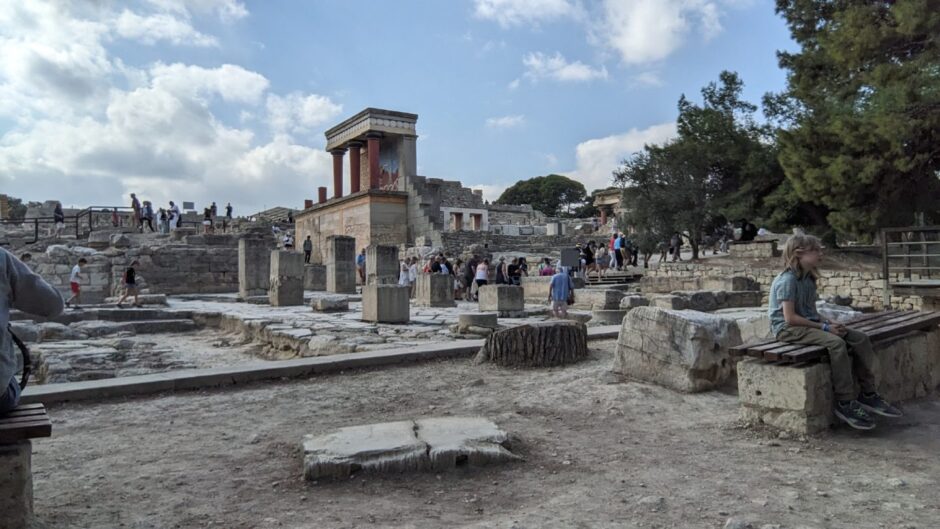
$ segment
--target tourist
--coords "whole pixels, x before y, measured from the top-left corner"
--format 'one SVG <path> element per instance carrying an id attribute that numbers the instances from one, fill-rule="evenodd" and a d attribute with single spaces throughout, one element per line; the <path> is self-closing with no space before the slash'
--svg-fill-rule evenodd
<path id="1" fill-rule="evenodd" d="M 144 201 L 141 216 L 142 214 L 141 231 L 143 233 L 143 222 L 146 222 L 147 226 L 152 234 L 155 230 L 152 223 L 154 215 L 151 202 L 149 201 Z"/>
<path id="2" fill-rule="evenodd" d="M 283 247 L 285 251 L 293 251 L 293 238 L 290 232 L 285 232 L 283 239 Z"/>
<path id="3" fill-rule="evenodd" d="M 589 241 L 587 245 L 582 250 L 582 255 L 584 260 L 585 280 L 593 269 L 599 277 L 599 273 L 596 265 L 595 252 L 595 245 L 594 241 Z"/>
<path id="4" fill-rule="evenodd" d="M 114 227 L 118 227 L 120 223 L 119 218 L 118 211 L 116 207 L 112 210 L 111 214 L 111 218 L 112 226 Z"/>
<path id="5" fill-rule="evenodd" d="M 225 217 L 223 220 L 223 232 L 226 232 L 228 227 L 232 220 L 233 209 L 230 203 L 227 203 L 225 210 Z"/>
<path id="6" fill-rule="evenodd" d="M 214 200 L 211 204 L 210 208 L 213 222 L 214 222 L 217 216 L 218 211 L 217 210 L 217 205 L 215 201 Z"/>
<path id="7" fill-rule="evenodd" d="M 528 266 L 527 261 L 525 257 L 519 257 L 519 277 L 528 277 Z"/>
<path id="8" fill-rule="evenodd" d="M 549 258 L 545 258 L 540 270 L 539 275 L 543 277 L 549 277 L 555 275 L 555 268 L 553 267 Z"/>
<path id="9" fill-rule="evenodd" d="M 131 193 L 130 196 L 132 200 L 131 206 L 133 210 L 134 228 L 141 232 L 142 232 L 141 211 L 141 205 L 135 193 Z"/>
<path id="10" fill-rule="evenodd" d="M 60 237 L 65 227 L 65 218 L 64 213 L 62 209 L 61 203 L 57 201 L 55 207 L 53 214 L 54 220 L 54 235 L 56 238 Z"/>
<path id="11" fill-rule="evenodd" d="M 412 256 L 408 268 L 408 276 L 409 284 L 411 288 L 410 297 L 413 298 L 415 294 L 416 281 L 417 277 L 417 265 L 418 259 L 416 256 Z"/>
<path id="12" fill-rule="evenodd" d="M 672 261 L 674 262 L 681 261 L 681 250 L 683 243 L 682 237 L 677 230 L 673 235 L 670 240 L 670 249 L 672 253 Z"/>
<path id="13" fill-rule="evenodd" d="M 311 236 L 308 235 L 303 243 L 304 263 L 309 264 L 311 259 L 312 249 L 312 243 Z"/>
<path id="14" fill-rule="evenodd" d="M 744 242 L 748 242 L 753 241 L 758 234 L 758 230 L 756 226 L 745 218 L 741 218 L 740 221 L 741 234 L 740 235 L 739 241 Z"/>
<path id="15" fill-rule="evenodd" d="M 657 246 L 660 252 L 659 263 L 666 261 L 669 250 L 669 243 L 665 241 L 660 241 Z"/>
<path id="16" fill-rule="evenodd" d="M 467 263 L 464 272 L 464 279 L 467 286 L 465 293 L 465 301 L 473 301 L 474 281 L 477 266 L 479 263 L 479 257 L 475 254 L 473 254 Z"/>
<path id="17" fill-rule="evenodd" d="M 639 245 L 632 239 L 628 239 L 628 244 L 632 257 L 632 266 L 637 267 L 638 265 L 638 259 L 640 251 Z"/>
<path id="18" fill-rule="evenodd" d="M 204 208 L 203 219 L 204 234 L 208 234 L 212 232 L 212 215 L 210 207 Z"/>
<path id="19" fill-rule="evenodd" d="M 507 265 L 505 261 L 505 257 L 500 257 L 496 266 L 495 277 L 495 284 L 499 285 L 507 283 L 508 269 Z"/>
<path id="20" fill-rule="evenodd" d="M 625 271 L 627 267 L 631 265 L 632 259 L 632 255 L 630 245 L 630 240 L 627 238 L 625 233 L 621 232 L 619 235 L 620 248 L 620 252 L 622 256 L 622 265 L 621 269 Z"/>
<path id="21" fill-rule="evenodd" d="M 465 275 L 464 268 L 465 270 L 465 263 L 459 258 L 455 261 L 453 269 L 454 285 L 454 299 L 462 299 L 464 288 L 466 287 L 464 279 Z"/>
<path id="22" fill-rule="evenodd" d="M 608 250 L 606 246 L 600 242 L 596 242 L 596 253 L 595 257 L 598 273 L 598 277 L 601 278 L 605 277 L 610 262 Z"/>
<path id="23" fill-rule="evenodd" d="M 409 266 L 410 258 L 406 258 L 402 260 L 400 262 L 398 286 L 410 286 L 409 271 Z"/>
<path id="24" fill-rule="evenodd" d="M 616 263 L 616 270 L 621 270 L 623 265 L 623 255 L 621 251 L 621 247 L 622 241 L 621 234 L 615 234 L 613 237 L 613 242 L 612 246 Z"/>
<path id="25" fill-rule="evenodd" d="M 489 267 L 489 259 L 484 258 L 482 262 L 477 266 L 474 279 L 475 279 L 475 284 L 478 288 L 487 285 L 488 281 Z"/>
<path id="26" fill-rule="evenodd" d="M 59 292 L 31 270 L 11 253 L 0 247 L 0 331 L 0 396 L 0 415 L 7 413 L 18 405 L 21 389 L 15 375 L 17 364 L 12 342 L 11 332 L 7 332 L 11 308 L 46 318 L 53 318 L 63 311 L 63 301 Z M 13 472 L 6 466 L 3 472 Z"/>
<path id="27" fill-rule="evenodd" d="M 557 272 L 553 275 L 550 283 L 548 297 L 552 307 L 552 313 L 555 318 L 563 319 L 567 318 L 567 305 L 573 302 L 573 285 L 570 277 L 565 267 L 559 267 Z"/>
<path id="28" fill-rule="evenodd" d="M 365 272 L 366 254 L 366 250 L 364 247 L 359 254 L 356 259 L 356 264 L 361 284 L 365 285 Z"/>
<path id="29" fill-rule="evenodd" d="M 77 310 L 81 308 L 77 306 L 72 307 L 71 303 L 74 299 L 77 303 L 81 303 L 81 286 L 80 281 L 84 279 L 81 274 L 82 268 L 88 261 L 84 258 L 80 258 L 75 266 L 72 268 L 69 279 L 70 285 L 71 295 L 64 305 Z"/>
<path id="30" fill-rule="evenodd" d="M 140 307 L 138 296 L 138 289 L 136 281 L 136 272 L 134 267 L 139 265 L 139 261 L 135 260 L 126 269 L 124 273 L 123 280 L 124 292 L 121 298 L 117 301 L 116 306 L 123 309 L 123 303 L 131 294 L 134 298 L 133 307 Z"/>
<path id="31" fill-rule="evenodd" d="M 180 225 L 181 219 L 181 215 L 179 207 L 172 201 L 169 201 L 169 212 L 170 216 L 169 221 L 169 227 L 170 231 L 175 231 Z"/>
<path id="32" fill-rule="evenodd" d="M 167 234 L 169 231 L 169 218 L 167 212 L 164 208 L 160 208 L 158 211 L 159 233 L 163 234 Z"/>
<path id="33" fill-rule="evenodd" d="M 902 412 L 884 400 L 875 390 L 875 378 L 872 372 L 874 354 L 869 339 L 864 333 L 822 318 L 816 310 L 818 266 L 822 256 L 822 246 L 819 239 L 811 235 L 793 235 L 786 242 L 783 253 L 784 270 L 772 281 L 768 310 L 772 332 L 777 340 L 801 344 L 825 346 L 828 350 L 830 375 L 835 396 L 834 414 L 855 429 L 867 430 L 876 427 L 870 413 L 888 417 L 901 417 Z M 856 397 L 855 390 L 856 382 L 861 392 Z"/>

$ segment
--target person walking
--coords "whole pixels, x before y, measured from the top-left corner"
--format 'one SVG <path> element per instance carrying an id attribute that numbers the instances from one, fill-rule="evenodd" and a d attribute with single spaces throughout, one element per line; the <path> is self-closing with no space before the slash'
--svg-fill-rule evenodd
<path id="1" fill-rule="evenodd" d="M 672 261 L 674 262 L 681 261 L 681 248 L 683 244 L 682 238 L 679 232 L 677 230 L 671 238 L 670 243 L 672 254 Z"/>
<path id="2" fill-rule="evenodd" d="M 205 208 L 204 207 L 203 220 L 204 234 L 210 234 L 212 231 L 212 215 L 210 206 Z"/>
<path id="3" fill-rule="evenodd" d="M 479 259 L 477 255 L 473 254 L 466 264 L 464 272 L 464 279 L 467 286 L 464 295 L 465 301 L 473 301 L 473 286 L 476 269 L 479 263 Z"/>
<path id="4" fill-rule="evenodd" d="M 170 231 L 175 231 L 179 227 L 181 220 L 181 215 L 179 207 L 172 201 L 169 201 L 169 227 Z"/>
<path id="5" fill-rule="evenodd" d="M 567 271 L 566 267 L 559 267 L 558 270 L 552 277 L 549 288 L 548 298 L 552 308 L 552 313 L 555 318 L 562 319 L 567 319 L 567 307 L 570 302 L 573 302 L 573 285 L 570 277 Z"/>
<path id="6" fill-rule="evenodd" d="M 365 277 L 366 251 L 363 247 L 360 253 L 356 259 L 356 265 L 361 284 L 365 285 L 366 278 Z"/>
<path id="7" fill-rule="evenodd" d="M 415 255 L 410 258 L 410 262 L 408 266 L 408 278 L 410 289 L 410 297 L 414 298 L 415 294 L 416 282 L 418 271 L 418 259 Z"/>
<path id="8" fill-rule="evenodd" d="M 131 204 L 133 211 L 134 226 L 138 231 L 142 232 L 141 202 L 137 199 L 135 192 L 130 194 L 131 200 Z"/>
<path id="9" fill-rule="evenodd" d="M 123 309 L 123 302 L 130 296 L 134 297 L 133 307 L 139 307 L 138 290 L 136 279 L 136 272 L 134 267 L 139 265 L 139 261 L 135 260 L 125 269 L 123 280 L 124 292 L 121 298 L 117 301 L 116 306 Z"/>
<path id="10" fill-rule="evenodd" d="M 489 267 L 489 259 L 484 258 L 482 262 L 477 266 L 475 276 L 475 283 L 478 288 L 487 285 L 488 281 Z"/>
<path id="11" fill-rule="evenodd" d="M 63 312 L 63 301 L 60 293 L 7 250 L 0 248 L 0 417 L 17 407 L 22 389 L 15 377 L 17 363 L 12 341 L 12 334 L 9 330 L 10 312 L 12 308 L 45 318 L 53 318 Z"/>
<path id="12" fill-rule="evenodd" d="M 81 308 L 77 306 L 72 307 L 71 303 L 74 299 L 77 303 L 81 303 L 81 282 L 84 278 L 81 274 L 82 268 L 88 261 L 84 258 L 80 258 L 77 263 L 71 270 L 69 279 L 70 285 L 71 295 L 64 305 L 77 310 Z"/>
<path id="13" fill-rule="evenodd" d="M 62 209 L 61 203 L 57 201 L 55 207 L 53 214 L 54 220 L 54 234 L 56 238 L 59 238 L 64 229 L 65 225 L 65 218 L 64 213 Z"/>
<path id="14" fill-rule="evenodd" d="M 225 217 L 223 220 L 223 232 L 226 232 L 229 225 L 231 224 L 232 220 L 233 209 L 230 203 L 227 203 L 225 210 Z"/>
<path id="15" fill-rule="evenodd" d="M 305 239 L 303 243 L 304 262 L 306 265 L 310 263 L 313 246 L 312 243 L 311 236 L 308 235 L 306 239 Z"/>
<path id="16" fill-rule="evenodd" d="M 507 280 L 508 274 L 507 266 L 505 261 L 505 257 L 500 257 L 497 265 L 496 266 L 495 284 L 499 285 L 501 284 L 505 284 L 509 281 Z"/>
<path id="17" fill-rule="evenodd" d="M 153 233 L 156 231 L 154 228 L 152 223 L 154 215 L 152 205 L 150 201 L 144 201 L 143 204 L 142 213 L 141 232 L 143 232 L 143 223 L 145 222 L 151 233 Z"/>

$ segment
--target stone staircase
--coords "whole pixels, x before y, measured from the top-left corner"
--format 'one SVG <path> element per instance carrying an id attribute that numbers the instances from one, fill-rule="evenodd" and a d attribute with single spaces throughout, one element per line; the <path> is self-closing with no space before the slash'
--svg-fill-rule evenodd
<path id="1" fill-rule="evenodd" d="M 440 233 L 443 229 L 443 220 L 440 214 L 440 202 L 439 193 L 435 194 L 426 177 L 420 176 L 413 176 L 405 179 L 405 190 L 408 194 L 408 240 L 412 243 L 420 236 L 430 237 L 433 245 L 438 246 L 442 244 Z"/>

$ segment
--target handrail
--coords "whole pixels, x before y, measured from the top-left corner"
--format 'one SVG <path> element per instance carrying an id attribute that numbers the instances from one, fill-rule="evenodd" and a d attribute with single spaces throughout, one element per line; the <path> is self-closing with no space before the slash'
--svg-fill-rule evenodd
<path id="1" fill-rule="evenodd" d="M 940 230 L 940 226 L 918 226 L 914 227 L 899 227 L 883 228 L 881 232 L 884 288 L 883 300 L 885 307 L 890 306 L 891 287 L 896 284 L 892 279 L 892 274 L 897 274 L 906 281 L 908 286 L 913 282 L 924 288 L 940 288 Z"/>

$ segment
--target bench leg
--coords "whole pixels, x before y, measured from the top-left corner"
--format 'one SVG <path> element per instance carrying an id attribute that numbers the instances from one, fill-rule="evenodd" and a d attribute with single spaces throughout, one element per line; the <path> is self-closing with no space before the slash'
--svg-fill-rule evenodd
<path id="1" fill-rule="evenodd" d="M 23 529 L 27 528 L 32 517 L 33 501 L 31 462 L 31 442 L 27 440 L 9 444 L 0 444 L 0 523 L 4 528 Z"/>

